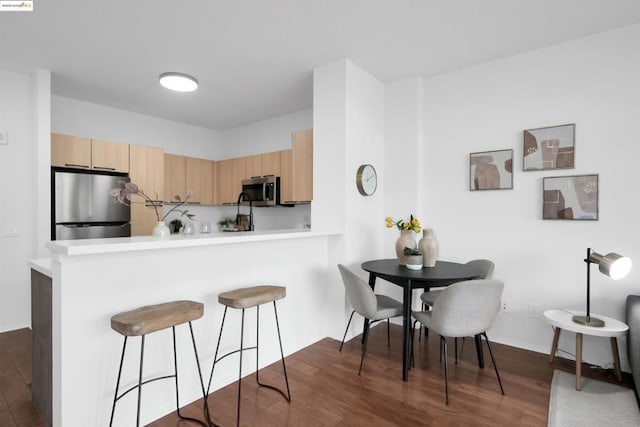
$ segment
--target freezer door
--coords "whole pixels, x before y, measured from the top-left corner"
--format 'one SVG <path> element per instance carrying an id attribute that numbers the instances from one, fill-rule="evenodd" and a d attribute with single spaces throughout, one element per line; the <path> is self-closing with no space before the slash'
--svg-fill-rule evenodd
<path id="1" fill-rule="evenodd" d="M 91 225 L 87 224 L 81 225 L 56 225 L 56 240 L 66 240 L 85 239 L 100 238 L 123 237 L 131 237 L 131 227 L 130 223 L 119 225 Z"/>
<path id="2" fill-rule="evenodd" d="M 118 203 L 116 199 L 110 195 L 112 189 L 121 189 L 125 182 L 129 181 L 128 177 L 94 174 L 63 172 L 56 172 L 54 176 L 54 187 L 55 217 L 54 224 L 69 223 L 100 222 L 130 222 L 130 207 Z"/>

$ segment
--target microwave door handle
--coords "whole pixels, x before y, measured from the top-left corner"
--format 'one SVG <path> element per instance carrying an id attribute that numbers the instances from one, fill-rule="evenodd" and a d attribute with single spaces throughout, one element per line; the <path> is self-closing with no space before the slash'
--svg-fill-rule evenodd
<path id="1" fill-rule="evenodd" d="M 267 201 L 267 188 L 268 184 L 266 183 L 262 185 L 263 189 L 263 195 L 262 199 L 263 201 Z"/>

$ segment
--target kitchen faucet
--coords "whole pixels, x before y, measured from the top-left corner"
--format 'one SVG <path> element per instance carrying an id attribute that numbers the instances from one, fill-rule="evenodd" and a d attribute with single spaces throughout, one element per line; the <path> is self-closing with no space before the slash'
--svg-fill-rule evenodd
<path id="1" fill-rule="evenodd" d="M 252 204 L 252 200 L 250 196 L 245 192 L 241 192 L 239 195 L 237 202 L 237 206 L 236 225 L 238 225 L 239 226 L 241 222 L 240 217 L 241 217 L 240 212 L 240 204 L 243 200 L 243 198 L 246 198 L 249 202 L 250 209 L 249 218 L 249 230 L 247 231 L 254 231 L 253 217 Z"/>

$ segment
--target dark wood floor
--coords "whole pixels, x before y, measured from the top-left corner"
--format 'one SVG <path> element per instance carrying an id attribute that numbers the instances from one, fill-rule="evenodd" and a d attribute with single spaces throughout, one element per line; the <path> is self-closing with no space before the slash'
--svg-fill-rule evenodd
<path id="1" fill-rule="evenodd" d="M 490 363 L 482 370 L 478 369 L 473 339 L 466 339 L 462 347 L 458 365 L 453 364 L 453 351 L 450 352 L 450 405 L 444 405 L 443 365 L 439 362 L 437 338 L 431 337 L 416 345 L 416 366 L 411 370 L 408 383 L 401 381 L 401 328 L 392 325 L 391 348 L 386 347 L 386 329 L 382 325 L 372 330 L 369 348 L 362 375 L 357 375 L 361 347 L 357 338 L 346 343 L 342 352 L 338 352 L 339 341 L 325 339 L 286 358 L 292 397 L 290 405 L 275 391 L 256 387 L 254 374 L 244 379 L 241 424 L 247 426 L 374 426 L 437 425 L 546 426 L 550 385 L 554 367 L 549 365 L 548 356 L 497 344 L 493 346 L 505 390 L 505 397 L 500 394 L 495 374 Z M 46 425 L 32 404 L 30 395 L 31 371 L 31 334 L 28 328 L 0 334 L 0 427 L 38 427 Z M 225 426 L 235 425 L 237 384 L 233 384 L 212 394 L 209 398 L 214 420 L 217 424 Z M 261 370 L 261 380 L 282 385 L 281 365 L 277 363 Z M 615 375 L 610 371 L 591 369 L 585 364 L 583 371 L 585 376 L 615 383 Z M 172 427 L 190 425 L 179 421 L 174 413 L 151 424 L 156 427 Z M 201 418 L 202 400 L 183 408 L 183 414 Z M 574 372 L 574 363 L 560 358 L 554 368 Z M 631 387 L 632 381 L 629 374 L 624 374 L 624 384 Z M 485 345 L 485 360 L 490 360 Z M 211 367 L 203 367 L 206 374 Z"/>

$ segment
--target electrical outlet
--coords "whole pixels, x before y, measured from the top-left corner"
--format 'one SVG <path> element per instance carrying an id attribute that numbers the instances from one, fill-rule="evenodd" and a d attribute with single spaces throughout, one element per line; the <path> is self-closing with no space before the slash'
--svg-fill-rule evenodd
<path id="1" fill-rule="evenodd" d="M 532 318 L 539 318 L 540 316 L 540 308 L 539 304 L 531 303 L 528 304 L 528 309 L 529 317 Z"/>
<path id="2" fill-rule="evenodd" d="M 501 311 L 507 311 L 508 307 L 507 302 L 505 299 L 502 299 L 501 302 Z"/>

